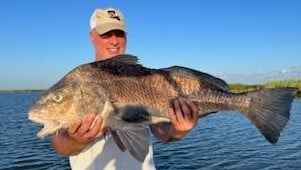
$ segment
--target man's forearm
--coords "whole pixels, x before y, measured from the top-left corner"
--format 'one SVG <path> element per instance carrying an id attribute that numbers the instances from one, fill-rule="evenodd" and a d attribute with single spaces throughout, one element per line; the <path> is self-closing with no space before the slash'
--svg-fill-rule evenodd
<path id="1" fill-rule="evenodd" d="M 68 135 L 65 131 L 61 131 L 52 136 L 52 143 L 53 147 L 57 153 L 67 156 L 75 155 L 82 151 L 86 146 L 85 144 L 82 144 L 75 141 L 71 138 Z"/>

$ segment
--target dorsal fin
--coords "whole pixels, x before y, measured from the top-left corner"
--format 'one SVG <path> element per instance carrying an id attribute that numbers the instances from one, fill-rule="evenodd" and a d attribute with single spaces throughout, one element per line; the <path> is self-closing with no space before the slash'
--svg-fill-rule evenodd
<path id="1" fill-rule="evenodd" d="M 138 62 L 138 57 L 128 54 L 120 54 L 108 59 L 96 61 L 90 63 L 88 63 L 94 67 L 101 68 L 116 66 L 121 65 L 132 65 L 141 66 Z"/>
<path id="2" fill-rule="evenodd" d="M 180 66 L 174 66 L 166 68 L 163 69 L 169 71 L 173 73 L 189 75 L 198 78 L 198 79 L 200 82 L 204 82 L 214 86 L 218 88 L 223 90 L 224 91 L 229 91 L 229 88 L 227 83 L 223 80 L 219 78 L 213 76 L 209 74 L 195 70 L 193 69 Z"/>
<path id="3" fill-rule="evenodd" d="M 142 65 L 138 63 L 138 57 L 132 55 L 126 54 L 121 54 L 105 60 L 96 61 L 91 63 L 89 63 L 89 66 L 95 69 L 95 71 L 103 71 L 112 74 L 122 76 L 142 76 L 151 74 L 152 70 L 153 69 L 146 68 L 142 66 Z"/>
<path id="4" fill-rule="evenodd" d="M 132 55 L 128 54 L 121 54 L 119 55 L 118 55 L 109 59 L 102 61 L 105 62 L 114 62 L 112 63 L 118 62 L 116 63 L 130 64 L 134 65 L 138 64 L 138 60 L 139 60 L 137 56 Z"/>

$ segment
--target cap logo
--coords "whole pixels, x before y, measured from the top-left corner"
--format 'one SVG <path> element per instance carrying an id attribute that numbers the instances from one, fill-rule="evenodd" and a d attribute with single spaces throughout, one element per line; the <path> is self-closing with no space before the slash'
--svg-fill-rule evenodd
<path id="1" fill-rule="evenodd" d="M 118 16 L 114 10 L 109 10 L 107 11 L 110 18 L 115 19 L 119 21 L 121 20 L 119 16 Z"/>

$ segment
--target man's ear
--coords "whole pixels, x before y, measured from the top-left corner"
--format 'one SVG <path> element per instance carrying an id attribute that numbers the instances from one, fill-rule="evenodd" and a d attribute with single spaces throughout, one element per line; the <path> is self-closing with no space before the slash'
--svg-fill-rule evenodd
<path id="1" fill-rule="evenodd" d="M 95 34 L 92 30 L 89 35 L 90 35 L 90 39 L 93 43 L 95 40 Z"/>

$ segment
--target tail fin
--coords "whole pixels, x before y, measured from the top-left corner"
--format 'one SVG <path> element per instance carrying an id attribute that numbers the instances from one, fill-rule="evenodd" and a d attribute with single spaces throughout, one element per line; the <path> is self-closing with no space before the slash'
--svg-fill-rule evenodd
<path id="1" fill-rule="evenodd" d="M 272 88 L 268 89 L 265 89 L 257 91 L 247 92 L 245 93 L 251 98 L 250 105 L 247 111 L 245 111 L 246 115 L 255 125 L 269 142 L 273 144 L 277 143 L 280 134 L 286 125 L 290 117 L 291 104 L 294 98 L 294 92 L 297 90 L 294 88 Z"/>

